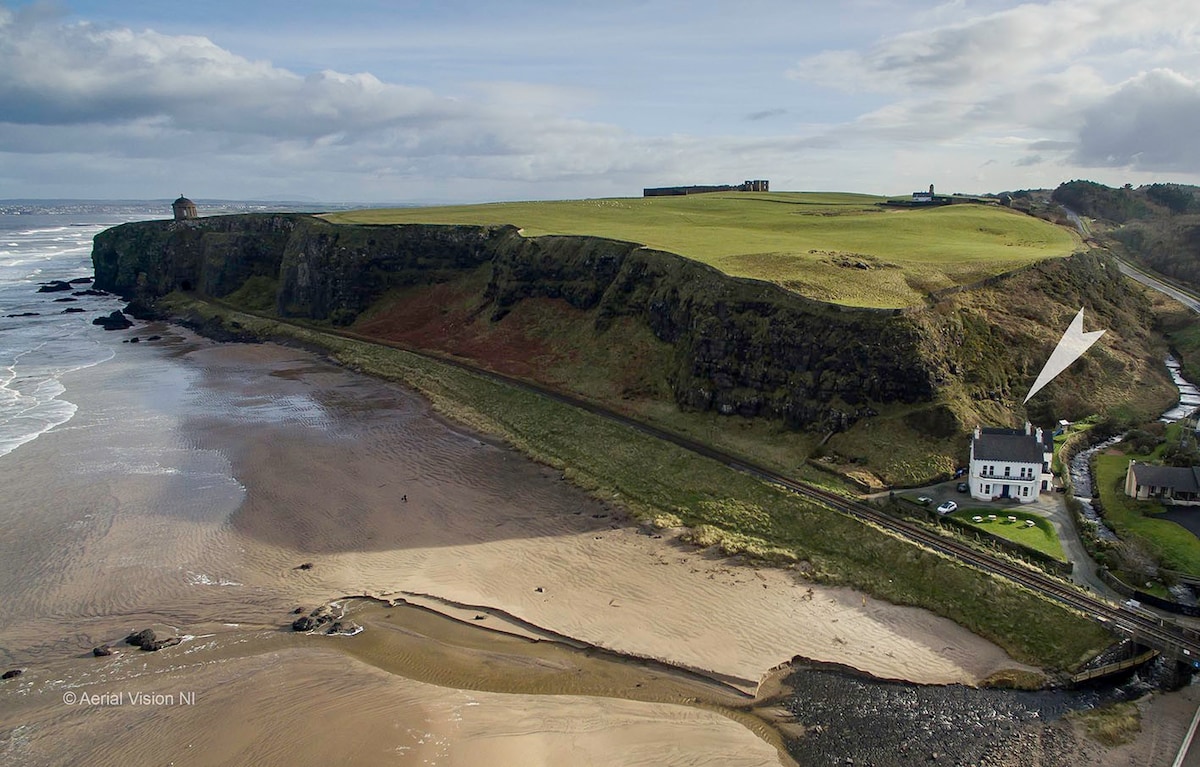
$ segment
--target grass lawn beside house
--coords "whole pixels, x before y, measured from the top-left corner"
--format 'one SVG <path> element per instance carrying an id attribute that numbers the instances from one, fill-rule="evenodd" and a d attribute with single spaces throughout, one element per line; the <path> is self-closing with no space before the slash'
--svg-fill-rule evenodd
<path id="1" fill-rule="evenodd" d="M 1038 515 L 1013 509 L 966 508 L 952 513 L 951 517 L 970 526 L 1036 550 L 1062 561 L 1067 561 L 1058 536 L 1050 521 Z M 973 517 L 983 517 L 983 522 L 974 522 Z M 1026 526 L 1026 521 L 1034 521 L 1034 527 Z M 1016 517 L 1016 522 L 1009 522 L 1009 516 Z M 996 516 L 996 520 L 988 520 L 991 514 Z"/>

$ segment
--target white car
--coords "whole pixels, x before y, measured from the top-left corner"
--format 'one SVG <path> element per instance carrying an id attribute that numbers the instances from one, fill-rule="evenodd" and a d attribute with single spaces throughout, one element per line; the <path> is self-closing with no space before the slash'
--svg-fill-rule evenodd
<path id="1" fill-rule="evenodd" d="M 926 506 L 932 504 L 933 500 L 931 497 L 925 496 L 921 496 L 917 498 L 917 503 L 921 505 Z"/>
<path id="2" fill-rule="evenodd" d="M 947 501 L 936 507 L 939 514 L 947 514 L 955 511 L 958 507 L 957 503 L 953 501 Z"/>

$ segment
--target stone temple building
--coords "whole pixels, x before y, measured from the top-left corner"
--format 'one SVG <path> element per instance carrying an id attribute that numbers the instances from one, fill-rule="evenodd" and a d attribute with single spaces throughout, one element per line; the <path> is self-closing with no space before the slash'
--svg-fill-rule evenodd
<path id="1" fill-rule="evenodd" d="M 197 209 L 194 202 L 181 195 L 180 197 L 173 202 L 172 207 L 175 220 L 184 220 L 197 218 Z"/>

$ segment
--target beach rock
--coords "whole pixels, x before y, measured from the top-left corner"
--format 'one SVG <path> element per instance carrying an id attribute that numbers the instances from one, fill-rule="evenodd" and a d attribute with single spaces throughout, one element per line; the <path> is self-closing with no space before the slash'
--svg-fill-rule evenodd
<path id="1" fill-rule="evenodd" d="M 23 313 L 15 314 L 9 314 L 5 316 L 8 318 L 13 318 L 28 317 L 39 316 L 39 313 L 33 312 L 27 312 Z"/>
<path id="2" fill-rule="evenodd" d="M 295 615 L 300 615 L 306 612 L 305 608 L 301 606 L 297 606 L 291 613 Z"/>
<path id="3" fill-rule="evenodd" d="M 72 285 L 85 284 L 91 284 L 95 279 L 91 277 L 81 277 L 69 280 L 68 283 Z"/>
<path id="4" fill-rule="evenodd" d="M 70 283 L 58 280 L 54 280 L 47 283 L 42 283 L 37 292 L 40 293 L 46 293 L 66 291 L 72 290 Z"/>
<path id="5" fill-rule="evenodd" d="M 82 308 L 76 307 L 68 307 L 62 311 L 63 314 L 80 313 L 86 312 L 86 310 Z"/>
<path id="6" fill-rule="evenodd" d="M 6 680 L 14 678 L 20 676 L 24 673 L 24 669 L 13 669 L 5 672 L 4 674 L 0 675 L 0 679 Z"/>
<path id="7" fill-rule="evenodd" d="M 317 620 L 311 616 L 303 616 L 295 620 L 292 624 L 292 629 L 297 632 L 307 632 L 313 630 L 319 625 Z"/>
<path id="8" fill-rule="evenodd" d="M 333 623 L 330 627 L 327 632 L 329 634 L 335 634 L 343 632 L 343 624 L 339 621 Z"/>
<path id="9" fill-rule="evenodd" d="M 93 648 L 93 655 L 96 657 L 104 657 L 113 655 L 115 651 L 110 645 L 102 645 Z"/>
<path id="10" fill-rule="evenodd" d="M 123 330 L 132 327 L 133 323 L 118 309 L 105 317 L 100 317 L 93 320 L 92 324 L 101 326 L 106 330 Z"/>
<path id="11" fill-rule="evenodd" d="M 294 569 L 299 570 L 311 570 L 315 565 L 311 562 L 306 562 L 296 566 Z"/>
<path id="12" fill-rule="evenodd" d="M 162 339 L 162 336 L 158 335 L 152 335 L 148 337 L 147 337 L 146 341 L 149 342 L 157 341 Z"/>
<path id="13" fill-rule="evenodd" d="M 54 302 L 75 302 L 79 299 L 72 297 L 61 297 L 63 298 L 54 299 Z"/>
<path id="14" fill-rule="evenodd" d="M 128 303 L 123 309 L 124 313 L 137 319 L 148 321 L 151 320 L 166 319 L 165 315 L 140 301 L 135 300 Z"/>
<path id="15" fill-rule="evenodd" d="M 180 644 L 182 640 L 180 637 L 171 637 L 166 639 L 156 640 L 147 644 L 143 644 L 141 648 L 143 651 L 154 652 L 162 649 Z"/>
<path id="16" fill-rule="evenodd" d="M 125 642 L 130 645 L 140 647 L 144 647 L 155 642 L 157 638 L 155 632 L 151 629 L 147 628 L 139 632 L 133 633 L 126 637 Z"/>
<path id="17" fill-rule="evenodd" d="M 71 294 L 74 296 L 106 296 L 111 295 L 105 291 L 94 289 L 85 289 L 87 290 L 75 291 Z"/>

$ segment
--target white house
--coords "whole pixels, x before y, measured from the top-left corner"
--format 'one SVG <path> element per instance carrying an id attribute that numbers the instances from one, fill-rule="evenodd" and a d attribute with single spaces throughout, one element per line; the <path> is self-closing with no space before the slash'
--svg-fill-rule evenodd
<path id="1" fill-rule="evenodd" d="M 1051 489 L 1053 478 L 1051 467 L 1053 448 L 1053 438 L 1027 422 L 1024 430 L 996 428 L 976 428 L 972 439 L 969 469 L 969 495 L 978 500 L 986 501 L 1002 498 L 1011 498 L 1023 503 L 1034 502 L 1041 491 Z"/>

